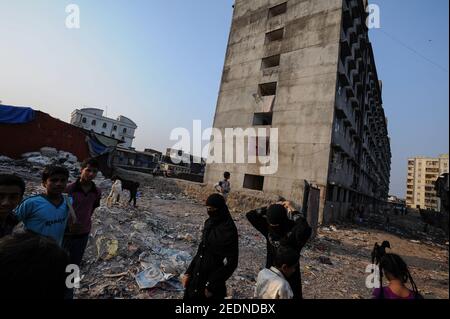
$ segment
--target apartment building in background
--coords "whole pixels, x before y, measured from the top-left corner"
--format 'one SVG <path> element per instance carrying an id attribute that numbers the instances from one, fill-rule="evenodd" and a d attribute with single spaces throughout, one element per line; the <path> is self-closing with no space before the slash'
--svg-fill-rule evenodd
<path id="1" fill-rule="evenodd" d="M 382 83 L 378 78 L 373 50 L 369 38 L 366 23 L 367 0 L 236 0 L 223 73 L 213 126 L 224 134 L 225 128 L 279 128 L 278 172 L 265 176 L 260 173 L 261 163 L 251 164 L 248 158 L 255 153 L 261 155 L 254 144 L 248 143 L 245 164 L 227 163 L 207 164 L 205 182 L 212 184 L 221 179 L 224 171 L 230 171 L 233 190 L 246 189 L 280 195 L 300 203 L 303 201 L 304 180 L 320 188 L 320 196 L 318 224 L 344 218 L 351 206 L 362 206 L 369 211 L 388 199 L 391 159 L 390 142 L 382 100 Z M 270 148 L 265 148 L 262 155 L 270 156 Z M 211 141 L 213 147 L 221 142 Z"/>
<path id="2" fill-rule="evenodd" d="M 113 119 L 103 116 L 103 110 L 94 108 L 75 109 L 71 114 L 70 123 L 74 125 L 85 129 L 91 131 L 91 130 L 99 134 L 114 138 L 122 141 L 121 146 L 125 148 L 132 148 L 133 141 L 135 138 L 135 131 L 137 127 L 136 123 L 124 116 L 120 116 L 116 119 Z"/>
<path id="3" fill-rule="evenodd" d="M 449 172 L 449 155 L 445 154 L 436 158 L 426 157 L 417 157 L 408 159 L 406 202 L 407 207 L 417 209 L 417 208 L 424 209 L 429 209 L 437 211 L 440 211 L 440 203 L 435 191 L 435 181 L 443 174 Z"/>

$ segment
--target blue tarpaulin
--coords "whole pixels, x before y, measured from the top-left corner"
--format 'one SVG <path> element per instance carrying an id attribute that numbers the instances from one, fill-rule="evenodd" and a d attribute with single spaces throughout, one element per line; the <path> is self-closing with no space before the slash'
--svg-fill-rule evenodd
<path id="1" fill-rule="evenodd" d="M 4 105 L 0 105 L 0 124 L 22 124 L 30 122 L 35 119 L 35 112 L 32 108 L 26 107 L 17 107 Z"/>
<path id="2" fill-rule="evenodd" d="M 99 156 L 106 153 L 110 151 L 110 148 L 104 145 L 99 141 L 94 137 L 96 136 L 90 136 L 88 140 L 88 144 L 91 155 L 92 156 L 94 157 Z"/>

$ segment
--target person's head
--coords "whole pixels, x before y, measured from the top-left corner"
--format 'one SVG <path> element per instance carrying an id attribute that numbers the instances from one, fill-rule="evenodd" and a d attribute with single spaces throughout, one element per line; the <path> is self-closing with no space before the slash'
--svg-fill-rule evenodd
<path id="1" fill-rule="evenodd" d="M 42 185 L 45 187 L 47 195 L 54 196 L 61 195 L 64 191 L 68 182 L 69 174 L 68 170 L 65 167 L 53 165 L 45 166 L 42 176 Z"/>
<path id="2" fill-rule="evenodd" d="M 285 207 L 283 205 L 279 204 L 276 204 L 269 206 L 267 212 L 267 221 L 269 225 L 270 230 L 274 231 L 282 229 L 282 228 L 288 219 L 287 211 Z"/>
<path id="3" fill-rule="evenodd" d="M 220 194 L 215 193 L 215 194 L 210 195 L 207 199 L 205 205 L 206 203 L 207 211 L 209 216 L 214 216 L 214 215 L 225 207 L 226 207 L 226 203 L 224 197 Z"/>
<path id="4" fill-rule="evenodd" d="M 231 176 L 232 175 L 228 172 L 224 172 L 224 178 L 227 180 L 229 180 Z"/>
<path id="5" fill-rule="evenodd" d="M 24 290 L 28 289 L 32 292 L 34 296 L 40 299 L 63 299 L 65 294 L 66 268 L 69 263 L 68 257 L 64 250 L 53 240 L 33 233 L 27 232 L 4 237 L 0 241 L 0 297 L 9 299 L 24 298 Z"/>
<path id="6" fill-rule="evenodd" d="M 277 251 L 274 262 L 274 266 L 282 272 L 287 279 L 292 276 L 296 270 L 299 264 L 300 254 L 295 250 L 291 248 L 280 246 Z"/>
<path id="7" fill-rule="evenodd" d="M 80 179 L 83 181 L 89 182 L 95 179 L 99 170 L 99 162 L 95 159 L 89 158 L 82 162 L 81 166 L 81 170 Z"/>
<path id="8" fill-rule="evenodd" d="M 409 279 L 409 271 L 407 266 L 403 259 L 399 256 L 395 254 L 390 253 L 386 253 L 382 258 L 380 264 L 382 270 L 384 274 L 389 281 L 396 280 L 400 280 L 404 285 Z"/>
<path id="9" fill-rule="evenodd" d="M 0 216 L 6 215 L 12 212 L 14 208 L 18 206 L 22 199 L 25 191 L 25 184 L 23 180 L 19 177 L 14 175 L 0 174 Z"/>
<path id="10" fill-rule="evenodd" d="M 407 265 L 402 258 L 398 255 L 391 253 L 385 253 L 381 259 L 379 267 L 380 273 L 380 287 L 384 286 L 383 285 L 383 276 L 385 276 L 389 282 L 396 281 L 400 281 L 401 284 L 405 285 L 409 280 L 413 291 L 416 296 L 420 294 L 419 293 L 416 285 L 412 277 Z M 384 290 L 381 290 L 382 295 Z"/>

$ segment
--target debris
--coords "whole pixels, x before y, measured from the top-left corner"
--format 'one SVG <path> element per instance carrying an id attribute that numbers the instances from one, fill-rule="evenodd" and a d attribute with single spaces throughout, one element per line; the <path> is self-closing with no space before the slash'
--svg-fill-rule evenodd
<path id="1" fill-rule="evenodd" d="M 99 237 L 96 242 L 97 252 L 97 260 L 101 259 L 105 260 L 109 260 L 116 256 L 117 255 L 118 247 L 118 240 L 116 239 L 110 239 L 103 237 Z"/>
<path id="2" fill-rule="evenodd" d="M 30 152 L 22 154 L 22 158 L 38 157 L 42 155 L 41 154 L 40 152 Z"/>
<path id="3" fill-rule="evenodd" d="M 117 274 L 104 274 L 103 276 L 107 278 L 113 278 L 126 276 L 129 272 L 127 272 L 129 271 Z"/>
<path id="4" fill-rule="evenodd" d="M 321 256 L 319 258 L 320 263 L 324 264 L 333 265 L 333 263 L 332 263 L 330 258 L 329 257 Z"/>
<path id="5" fill-rule="evenodd" d="M 40 153 L 42 156 L 51 158 L 59 156 L 58 155 L 58 150 L 54 148 L 50 147 L 43 147 L 40 149 Z"/>
<path id="6" fill-rule="evenodd" d="M 14 160 L 6 156 L 1 156 L 0 154 L 0 162 L 10 162 Z"/>
<path id="7" fill-rule="evenodd" d="M 183 288 L 179 278 L 186 270 L 196 250 L 204 222 L 207 217 L 204 205 L 205 196 L 211 191 L 205 185 L 161 178 L 157 177 L 142 181 L 137 210 L 125 204 L 108 209 L 105 201 L 112 183 L 99 173 L 94 182 L 103 192 L 101 206 L 94 212 L 92 231 L 81 268 L 84 277 L 80 289 L 75 289 L 75 298 L 91 299 L 96 298 L 124 299 L 147 298 L 183 298 Z M 448 299 L 448 291 L 443 289 L 448 281 L 448 237 L 440 238 L 431 226 L 428 234 L 421 233 L 420 215 L 411 214 L 401 219 L 392 218 L 389 231 L 384 227 L 384 219 L 377 219 L 377 215 L 368 215 L 364 227 L 345 223 L 319 228 L 317 237 L 309 242 L 302 251 L 301 262 L 304 284 L 308 289 L 304 289 L 305 298 L 371 298 L 371 291 L 364 286 L 365 268 L 370 261 L 370 252 L 375 242 L 379 242 L 388 235 L 394 252 L 406 252 L 414 258 L 407 259 L 420 290 L 431 291 L 433 297 Z M 240 235 L 240 256 L 238 269 L 227 282 L 228 298 L 253 298 L 256 277 L 265 263 L 266 241 L 247 221 L 245 214 L 248 210 L 264 206 L 270 199 L 255 199 L 242 192 L 238 196 L 234 191 L 229 198 L 230 207 Z M 4 161 L 0 156 L 0 171 L 11 171 L 25 178 L 27 185 L 25 196 L 42 192 L 40 176 L 43 165 L 28 163 L 27 158 L 45 157 L 38 152 L 20 160 Z M 51 162 L 65 161 L 61 164 L 69 169 L 71 181 L 78 175 L 80 164 L 59 150 L 57 157 L 45 159 Z M 410 239 L 422 242 L 421 249 Z M 126 192 L 122 200 L 128 201 Z M 437 269 L 430 276 L 430 269 Z"/>
<path id="8" fill-rule="evenodd" d="M 147 289 L 156 287 L 159 284 L 172 278 L 174 274 L 166 274 L 162 272 L 159 268 L 154 265 L 149 265 L 149 267 L 143 271 L 136 275 L 136 280 L 138 285 L 140 289 Z"/>

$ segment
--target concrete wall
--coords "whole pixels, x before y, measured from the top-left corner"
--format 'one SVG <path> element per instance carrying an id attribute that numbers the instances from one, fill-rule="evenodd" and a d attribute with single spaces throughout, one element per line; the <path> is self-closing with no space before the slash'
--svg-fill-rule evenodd
<path id="1" fill-rule="evenodd" d="M 221 86 L 213 127 L 221 129 L 238 127 L 245 128 L 252 127 L 254 113 L 259 112 L 261 108 L 254 95 L 258 93 L 258 84 L 278 81 L 277 95 L 274 103 L 272 128 L 279 128 L 279 168 L 277 173 L 266 177 L 264 183 L 264 192 L 273 193 L 301 202 L 303 193 L 303 179 L 321 187 L 321 212 L 324 204 L 325 194 L 324 188 L 327 184 L 332 128 L 333 124 L 342 12 L 342 0 L 289 0 L 286 14 L 269 19 L 268 12 L 269 8 L 283 2 L 270 0 L 244 0 L 236 2 Z M 242 188 L 245 174 L 259 175 L 259 164 L 211 164 L 207 166 L 205 179 L 206 183 L 215 183 L 221 178 L 224 171 L 230 171 L 232 175 L 231 182 L 233 190 Z M 261 70 L 262 58 L 281 53 L 280 66 L 266 70 Z M 265 44 L 265 33 L 285 27 L 285 35 L 283 41 Z"/>

